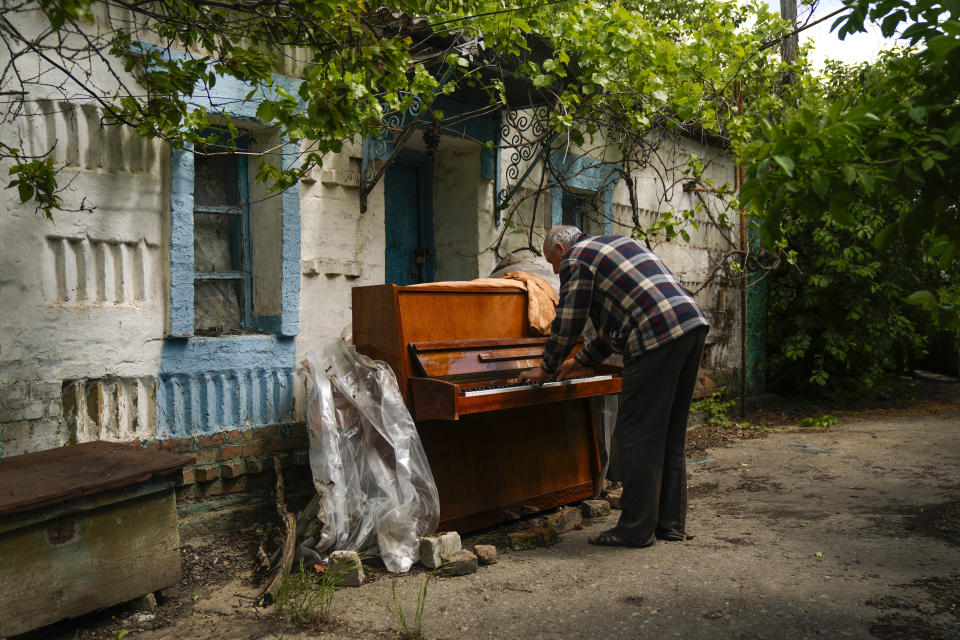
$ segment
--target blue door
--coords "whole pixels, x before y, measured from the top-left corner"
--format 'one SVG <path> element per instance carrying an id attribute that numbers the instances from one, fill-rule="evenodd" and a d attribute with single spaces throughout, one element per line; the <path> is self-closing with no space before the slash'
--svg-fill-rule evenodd
<path id="1" fill-rule="evenodd" d="M 385 176 L 385 282 L 406 285 L 433 281 L 434 273 L 433 220 L 432 201 L 432 164 L 421 154 L 404 150 L 400 156 L 387 170 Z"/>

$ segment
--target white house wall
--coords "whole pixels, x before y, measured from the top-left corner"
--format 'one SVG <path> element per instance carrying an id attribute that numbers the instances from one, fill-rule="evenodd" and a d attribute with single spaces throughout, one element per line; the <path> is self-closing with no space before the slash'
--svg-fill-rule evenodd
<path id="1" fill-rule="evenodd" d="M 55 211 L 50 221 L 6 190 L 0 214 L 0 457 L 45 449 L 76 441 L 192 438 L 270 424 L 289 424 L 303 419 L 305 377 L 296 370 L 308 350 L 321 339 L 350 335 L 352 287 L 385 281 L 384 190 L 382 181 L 370 193 L 368 210 L 361 214 L 358 194 L 361 147 L 355 140 L 306 176 L 294 191 L 272 197 L 250 180 L 254 262 L 272 267 L 252 276 L 258 314 L 281 318 L 282 327 L 271 334 L 207 339 L 173 333 L 179 310 L 171 305 L 171 238 L 177 235 L 171 211 L 189 204 L 173 202 L 175 173 L 185 153 L 139 137 L 129 128 L 104 124 L 100 107 L 35 96 L 29 99 L 30 117 L 0 124 L 4 139 L 21 137 L 31 154 L 53 150 L 66 211 Z M 488 275 L 497 264 L 489 248 L 504 229 L 494 221 L 494 181 L 481 177 L 480 144 L 443 138 L 434 163 L 434 202 L 437 279 L 465 279 Z M 705 278 L 727 232 L 702 220 L 690 243 L 659 244 L 654 248 L 689 287 L 694 288 Z M 737 296 L 715 283 L 698 296 L 714 323 L 712 365 L 719 369 L 734 369 L 739 355 Z M 626 188 L 620 183 L 613 193 L 613 233 L 629 233 L 632 226 Z M 667 206 L 646 173 L 637 182 L 641 207 L 650 212 Z M 537 243 L 551 224 L 549 192 L 541 198 L 535 227 Z M 298 251 L 294 286 L 274 267 L 288 260 L 291 247 Z M 255 149 L 269 147 L 271 132 L 250 121 Z M 732 164 L 727 160 L 710 169 L 719 183 L 732 181 Z M 507 234 L 501 253 L 523 246 L 526 238 Z M 682 207 L 692 204 L 689 193 L 671 193 L 671 204 Z M 295 242 L 281 234 L 295 220 Z M 11 162 L 0 162 L 0 175 L 6 176 Z"/>

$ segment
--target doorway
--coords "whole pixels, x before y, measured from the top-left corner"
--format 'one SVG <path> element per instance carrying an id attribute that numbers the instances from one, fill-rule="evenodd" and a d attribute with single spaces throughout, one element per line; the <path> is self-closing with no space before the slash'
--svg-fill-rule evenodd
<path id="1" fill-rule="evenodd" d="M 433 281 L 435 264 L 433 214 L 433 184 L 432 165 L 425 155 L 405 149 L 387 170 L 384 177 L 385 205 L 385 282 L 400 285 L 407 285 Z"/>

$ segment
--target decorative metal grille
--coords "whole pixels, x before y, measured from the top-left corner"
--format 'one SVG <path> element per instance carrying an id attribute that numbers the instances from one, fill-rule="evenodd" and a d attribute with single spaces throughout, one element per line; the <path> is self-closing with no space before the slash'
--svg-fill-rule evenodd
<path id="1" fill-rule="evenodd" d="M 535 108 L 516 111 L 506 110 L 501 120 L 500 143 L 504 150 L 509 150 L 509 160 L 502 174 L 503 183 L 498 186 L 496 208 L 499 222 L 499 213 L 507 207 L 512 197 L 549 148 L 557 135 L 549 126 L 549 110 L 545 105 Z M 521 168 L 524 163 L 529 163 L 526 168 L 521 175 Z"/>
<path id="2" fill-rule="evenodd" d="M 415 95 L 412 105 L 404 113 L 390 112 L 384 118 L 383 125 L 376 136 L 364 138 L 362 152 L 360 196 L 361 212 L 366 212 L 368 195 L 392 162 L 393 158 L 416 128 L 423 105 L 421 98 Z"/>

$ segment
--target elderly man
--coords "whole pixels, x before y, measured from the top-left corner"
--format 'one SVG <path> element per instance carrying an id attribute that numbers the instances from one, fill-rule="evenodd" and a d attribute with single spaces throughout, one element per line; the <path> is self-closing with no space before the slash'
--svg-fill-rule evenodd
<path id="1" fill-rule="evenodd" d="M 624 355 L 623 385 L 614 437 L 619 455 L 623 485 L 622 514 L 616 527 L 588 539 L 595 545 L 645 547 L 657 540 L 684 540 L 687 502 L 684 449 L 687 419 L 709 323 L 695 301 L 657 256 L 630 238 L 614 236 L 588 236 L 572 225 L 551 228 L 544 241 L 543 253 L 561 279 L 560 299 L 550 338 L 545 346 L 541 366 L 521 373 L 521 380 L 536 382 L 565 378 L 605 360 L 613 351 Z M 572 358 L 567 359 L 589 317 L 599 334 Z"/>

